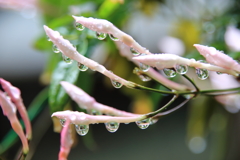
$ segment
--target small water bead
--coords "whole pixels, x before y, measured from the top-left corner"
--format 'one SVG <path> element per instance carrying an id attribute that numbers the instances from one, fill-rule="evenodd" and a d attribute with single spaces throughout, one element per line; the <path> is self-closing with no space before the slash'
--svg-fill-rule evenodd
<path id="1" fill-rule="evenodd" d="M 221 72 L 215 72 L 219 75 L 224 74 Z"/>
<path id="2" fill-rule="evenodd" d="M 106 123 L 105 124 L 106 128 L 108 131 L 112 133 L 117 131 L 119 127 L 120 124 L 116 122 L 108 122 Z"/>
<path id="3" fill-rule="evenodd" d="M 120 40 L 116 37 L 115 37 L 111 34 L 109 34 L 109 37 L 114 41 L 118 41 Z"/>
<path id="4" fill-rule="evenodd" d="M 149 118 L 139 121 L 136 122 L 137 126 L 141 129 L 145 129 L 148 128 L 149 124 L 150 126 L 150 118 Z"/>
<path id="5" fill-rule="evenodd" d="M 163 71 L 166 76 L 172 78 L 176 76 L 177 74 L 175 70 L 170 68 L 164 68 Z"/>
<path id="6" fill-rule="evenodd" d="M 80 71 L 87 71 L 88 67 L 83 64 L 79 62 L 78 63 L 78 67 Z"/>
<path id="7" fill-rule="evenodd" d="M 75 127 L 76 131 L 79 135 L 84 136 L 88 133 L 89 129 L 89 125 L 83 125 L 77 124 L 79 125 L 75 125 Z"/>
<path id="8" fill-rule="evenodd" d="M 63 54 L 62 55 L 63 61 L 69 64 L 70 64 L 74 61 L 73 60 Z"/>
<path id="9" fill-rule="evenodd" d="M 85 28 L 83 25 L 77 22 L 75 24 L 75 28 L 80 31 L 83 31 Z"/>
<path id="10" fill-rule="evenodd" d="M 137 56 L 141 54 L 142 53 L 140 53 L 136 50 L 134 48 L 130 48 L 131 53 L 135 56 Z"/>
<path id="11" fill-rule="evenodd" d="M 144 82 L 146 82 L 152 80 L 149 76 L 142 74 L 138 75 L 138 77 Z"/>
<path id="12" fill-rule="evenodd" d="M 182 75 L 187 73 L 188 69 L 188 66 L 186 65 L 176 65 L 175 68 L 176 72 Z"/>
<path id="13" fill-rule="evenodd" d="M 150 69 L 150 66 L 142 63 L 139 63 L 139 67 L 141 71 L 146 72 Z"/>
<path id="14" fill-rule="evenodd" d="M 118 89 L 122 87 L 122 84 L 119 82 L 111 79 L 111 82 L 114 87 Z"/>
<path id="15" fill-rule="evenodd" d="M 47 36 L 45 37 L 48 39 L 46 40 L 51 41 L 51 39 Z"/>
<path id="16" fill-rule="evenodd" d="M 56 45 L 54 44 L 53 43 L 52 49 L 54 53 L 59 53 L 60 51 Z"/>
<path id="17" fill-rule="evenodd" d="M 197 68 L 196 71 L 196 73 L 199 79 L 203 80 L 207 79 L 209 75 L 209 71 L 206 69 Z"/>
<path id="18" fill-rule="evenodd" d="M 96 32 L 96 37 L 100 40 L 104 40 L 107 36 L 107 34 L 106 33 L 102 33 Z"/>
<path id="19" fill-rule="evenodd" d="M 66 121 L 65 119 L 60 119 L 60 123 L 64 128 Z"/>

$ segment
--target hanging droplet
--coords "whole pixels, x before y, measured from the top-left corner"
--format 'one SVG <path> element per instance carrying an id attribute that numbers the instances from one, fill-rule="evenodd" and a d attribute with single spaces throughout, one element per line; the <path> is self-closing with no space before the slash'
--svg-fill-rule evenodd
<path id="1" fill-rule="evenodd" d="M 139 67 L 141 71 L 146 72 L 150 69 L 150 66 L 142 63 L 139 63 Z"/>
<path id="2" fill-rule="evenodd" d="M 118 41 L 120 40 L 116 37 L 115 37 L 111 34 L 109 34 L 109 37 L 114 41 Z"/>
<path id="3" fill-rule="evenodd" d="M 60 119 L 60 123 L 64 128 L 65 126 L 66 120 L 64 119 Z"/>
<path id="4" fill-rule="evenodd" d="M 144 129 L 148 128 L 148 127 L 150 124 L 150 118 L 145 119 L 140 121 L 137 121 L 136 123 L 140 129 Z"/>
<path id="5" fill-rule="evenodd" d="M 102 115 L 102 113 L 101 112 L 94 109 L 91 109 L 89 112 L 89 114 L 94 115 Z"/>
<path id="6" fill-rule="evenodd" d="M 89 129 L 89 125 L 82 125 L 78 124 L 78 126 L 76 123 L 75 127 L 76 131 L 79 135 L 84 136 L 88 133 Z"/>
<path id="7" fill-rule="evenodd" d="M 164 68 L 163 71 L 166 76 L 171 78 L 176 76 L 177 75 L 175 70 L 170 68 Z"/>
<path id="8" fill-rule="evenodd" d="M 114 87 L 117 88 L 117 89 L 122 87 L 122 84 L 119 82 L 111 79 L 111 82 Z"/>
<path id="9" fill-rule="evenodd" d="M 146 82 L 152 80 L 149 76 L 142 74 L 137 76 L 144 82 Z"/>
<path id="10" fill-rule="evenodd" d="M 50 37 L 47 36 L 47 40 L 50 41 L 51 41 Z"/>
<path id="11" fill-rule="evenodd" d="M 221 72 L 215 72 L 219 75 L 224 74 Z"/>
<path id="12" fill-rule="evenodd" d="M 182 75 L 187 73 L 188 69 L 188 66 L 186 65 L 176 65 L 175 68 L 176 72 Z"/>
<path id="13" fill-rule="evenodd" d="M 197 68 L 196 71 L 196 73 L 199 79 L 203 80 L 207 79 L 209 75 L 209 71 L 206 69 Z"/>
<path id="14" fill-rule="evenodd" d="M 78 63 L 78 67 L 80 71 L 85 71 L 89 68 L 83 64 L 79 62 Z"/>
<path id="15" fill-rule="evenodd" d="M 107 34 L 106 33 L 102 33 L 96 32 L 96 37 L 100 40 L 104 40 L 107 36 Z"/>
<path id="16" fill-rule="evenodd" d="M 70 64 L 74 61 L 73 60 L 63 54 L 62 55 L 64 62 L 65 62 L 69 64 Z"/>
<path id="17" fill-rule="evenodd" d="M 60 51 L 56 45 L 54 44 L 53 43 L 52 49 L 54 53 L 59 53 Z"/>
<path id="18" fill-rule="evenodd" d="M 107 122 L 109 123 L 105 123 L 106 128 L 108 131 L 112 133 L 117 131 L 119 127 L 119 123 L 115 122 Z"/>
<path id="19" fill-rule="evenodd" d="M 85 28 L 83 25 L 77 22 L 75 24 L 75 28 L 80 31 L 83 31 Z"/>
<path id="20" fill-rule="evenodd" d="M 159 119 L 157 118 L 151 118 L 150 121 L 150 125 L 152 125 L 158 122 Z"/>
<path id="21" fill-rule="evenodd" d="M 137 56 L 141 54 L 136 50 L 134 48 L 130 48 L 131 53 L 135 56 Z"/>

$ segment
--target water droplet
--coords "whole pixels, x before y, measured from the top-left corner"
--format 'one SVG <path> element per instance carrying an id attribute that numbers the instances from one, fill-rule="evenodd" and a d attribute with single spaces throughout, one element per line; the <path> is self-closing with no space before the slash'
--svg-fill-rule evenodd
<path id="1" fill-rule="evenodd" d="M 221 72 L 215 72 L 219 75 L 224 74 Z"/>
<path id="2" fill-rule="evenodd" d="M 186 65 L 176 65 L 175 68 L 176 72 L 182 75 L 187 73 L 188 69 L 188 66 Z"/>
<path id="3" fill-rule="evenodd" d="M 66 119 L 60 119 L 60 123 L 64 128 L 66 121 Z"/>
<path id="4" fill-rule="evenodd" d="M 177 75 L 175 70 L 170 68 L 164 68 L 163 71 L 166 76 L 171 78 L 176 76 Z"/>
<path id="5" fill-rule="evenodd" d="M 80 31 L 83 31 L 85 28 L 83 25 L 77 22 L 75 24 L 75 28 Z"/>
<path id="6" fill-rule="evenodd" d="M 107 122 L 109 123 L 105 123 L 106 128 L 108 131 L 112 133 L 117 131 L 119 127 L 119 123 L 115 122 Z"/>
<path id="7" fill-rule="evenodd" d="M 91 109 L 89 112 L 89 114 L 94 115 L 102 115 L 102 113 L 101 112 L 94 109 Z"/>
<path id="8" fill-rule="evenodd" d="M 151 118 L 150 121 L 151 126 L 152 125 L 158 122 L 159 119 L 157 118 Z"/>
<path id="9" fill-rule="evenodd" d="M 83 64 L 79 62 L 78 63 L 78 67 L 80 71 L 85 71 L 89 68 Z"/>
<path id="10" fill-rule="evenodd" d="M 152 80 L 149 76 L 142 74 L 137 76 L 144 82 L 146 82 Z"/>
<path id="11" fill-rule="evenodd" d="M 209 74 L 208 70 L 206 69 L 197 68 L 196 71 L 196 73 L 199 79 L 204 80 L 208 78 Z"/>
<path id="12" fill-rule="evenodd" d="M 54 53 L 59 53 L 60 51 L 56 45 L 54 44 L 53 43 L 52 49 Z"/>
<path id="13" fill-rule="evenodd" d="M 118 41 L 120 40 L 116 37 L 115 37 L 111 34 L 109 34 L 109 37 L 114 41 Z"/>
<path id="14" fill-rule="evenodd" d="M 121 88 L 122 86 L 123 85 L 119 82 L 111 79 L 111 81 L 112 85 L 116 88 Z"/>
<path id="15" fill-rule="evenodd" d="M 47 40 L 50 41 L 52 40 L 47 36 Z"/>
<path id="16" fill-rule="evenodd" d="M 148 128 L 149 124 L 150 126 L 150 118 L 149 118 L 139 121 L 136 122 L 137 126 L 141 129 L 145 129 Z"/>
<path id="17" fill-rule="evenodd" d="M 65 62 L 69 64 L 70 64 L 74 61 L 73 60 L 63 54 L 62 55 L 64 62 Z"/>
<path id="18" fill-rule="evenodd" d="M 84 136 L 88 133 L 89 129 L 89 125 L 82 125 L 78 124 L 78 126 L 76 123 L 75 127 L 76 131 L 79 135 Z"/>
<path id="19" fill-rule="evenodd" d="M 99 40 L 104 40 L 107 36 L 107 34 L 106 33 L 102 33 L 96 32 L 96 35 Z"/>
<path id="20" fill-rule="evenodd" d="M 140 53 L 136 50 L 134 48 L 130 48 L 131 53 L 135 56 L 137 56 L 141 54 L 142 53 Z"/>
<path id="21" fill-rule="evenodd" d="M 139 63 L 139 67 L 141 71 L 146 72 L 150 69 L 150 66 L 142 63 Z"/>

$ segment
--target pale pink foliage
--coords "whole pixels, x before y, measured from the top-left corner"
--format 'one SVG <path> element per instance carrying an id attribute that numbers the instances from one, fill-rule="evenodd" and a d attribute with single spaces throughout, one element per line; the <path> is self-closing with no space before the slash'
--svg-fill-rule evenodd
<path id="1" fill-rule="evenodd" d="M 61 144 L 60 151 L 58 156 L 58 160 L 67 160 L 67 158 L 69 154 L 74 141 L 73 142 L 72 131 L 70 120 L 67 120 L 61 132 Z"/>
<path id="2" fill-rule="evenodd" d="M 3 113 L 9 120 L 14 131 L 17 133 L 20 138 L 22 142 L 23 148 L 23 152 L 24 154 L 28 153 L 29 149 L 27 138 L 25 137 L 23 129 L 16 115 L 17 108 L 16 107 L 14 103 L 12 103 L 11 98 L 6 95 L 6 93 L 5 93 L 0 90 L 0 104 L 3 111 Z M 13 89 L 14 92 L 17 90 Z M 2 83 L 2 78 L 1 81 Z"/>
<path id="3" fill-rule="evenodd" d="M 27 113 L 26 108 L 23 103 L 21 96 L 21 91 L 17 88 L 14 86 L 9 82 L 1 78 L 0 79 L 0 83 L 5 91 L 10 97 L 12 102 L 14 103 L 18 110 L 23 120 L 26 127 L 26 137 L 30 140 L 32 136 L 32 130 L 30 121 Z"/>
<path id="4" fill-rule="evenodd" d="M 214 64 L 214 65 L 222 67 L 229 70 L 233 70 L 238 72 L 239 74 L 240 72 L 240 65 L 234 60 L 229 56 L 220 51 L 217 50 L 213 47 L 203 46 L 205 45 L 194 44 L 195 48 L 196 47 L 200 54 L 204 56 L 208 63 Z"/>
<path id="5" fill-rule="evenodd" d="M 238 52 L 240 51 L 240 43 L 239 45 L 240 39 L 240 30 L 238 29 L 234 26 L 228 26 L 224 36 L 225 42 L 229 48 L 233 51 Z"/>

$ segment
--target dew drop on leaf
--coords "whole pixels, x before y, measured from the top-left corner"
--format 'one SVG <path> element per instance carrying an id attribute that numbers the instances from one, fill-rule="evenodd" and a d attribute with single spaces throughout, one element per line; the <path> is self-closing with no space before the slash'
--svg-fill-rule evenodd
<path id="1" fill-rule="evenodd" d="M 144 129 L 148 128 L 149 124 L 150 126 L 150 118 L 148 118 L 143 120 L 137 121 L 136 122 L 137 126 L 141 129 Z"/>
<path id="2" fill-rule="evenodd" d="M 150 66 L 142 63 L 139 63 L 139 67 L 141 71 L 146 72 L 150 69 Z"/>
<path id="3" fill-rule="evenodd" d="M 119 82 L 111 79 L 111 82 L 114 87 L 118 89 L 122 87 L 122 84 Z"/>
<path id="4" fill-rule="evenodd" d="M 89 125 L 84 125 L 80 124 L 82 125 L 78 124 L 78 126 L 76 123 L 75 127 L 76 131 L 79 135 L 84 136 L 88 133 L 89 129 Z"/>
<path id="5" fill-rule="evenodd" d="M 119 127 L 120 124 L 116 122 L 108 122 L 106 123 L 105 124 L 106 128 L 108 131 L 112 133 L 117 131 Z"/>
<path id="6" fill-rule="evenodd" d="M 88 67 L 83 64 L 79 62 L 78 63 L 78 67 L 80 71 L 87 71 Z"/>
<path id="7" fill-rule="evenodd" d="M 131 53 L 135 56 L 137 56 L 141 54 L 133 48 L 130 48 Z"/>
<path id="8" fill-rule="evenodd" d="M 109 34 L 109 37 L 114 41 L 118 41 L 120 40 L 116 37 L 115 37 L 111 34 Z"/>
<path id="9" fill-rule="evenodd" d="M 56 45 L 54 44 L 53 43 L 52 49 L 54 53 L 59 53 L 60 51 Z"/>
<path id="10" fill-rule="evenodd" d="M 63 54 L 62 55 L 63 61 L 69 64 L 70 64 L 74 61 L 73 60 Z"/>
<path id="11" fill-rule="evenodd" d="M 176 76 L 177 74 L 175 70 L 173 69 L 168 68 L 164 68 L 163 71 L 166 76 L 172 78 Z"/>
<path id="12" fill-rule="evenodd" d="M 176 65 L 175 68 L 176 72 L 182 75 L 187 73 L 188 69 L 188 66 L 186 65 Z"/>
<path id="13" fill-rule="evenodd" d="M 64 119 L 60 119 L 60 123 L 64 128 L 65 126 L 66 120 Z"/>
<path id="14" fill-rule="evenodd" d="M 107 36 L 107 34 L 106 33 L 102 33 L 96 32 L 96 37 L 100 40 L 104 40 Z"/>
<path id="15" fill-rule="evenodd" d="M 83 31 L 85 28 L 83 25 L 77 22 L 75 24 L 75 28 L 80 31 Z"/>
<path id="16" fill-rule="evenodd" d="M 209 75 L 209 71 L 206 69 L 197 68 L 196 71 L 196 73 L 199 79 L 203 80 L 207 79 Z"/>

